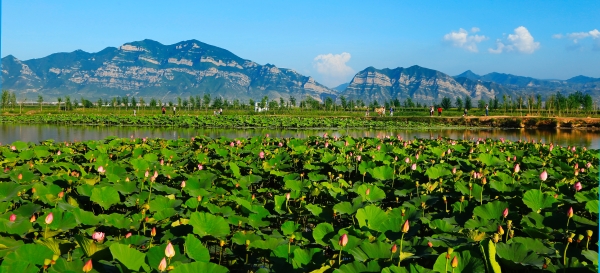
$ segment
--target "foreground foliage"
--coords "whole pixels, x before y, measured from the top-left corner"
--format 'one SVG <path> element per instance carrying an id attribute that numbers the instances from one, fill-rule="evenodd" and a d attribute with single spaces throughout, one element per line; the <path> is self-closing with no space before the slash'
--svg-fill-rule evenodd
<path id="1" fill-rule="evenodd" d="M 115 139 L 69 143 L 44 142 L 39 145 L 21 142 L 0 147 L 0 160 L 4 169 L 0 175 L 0 272 L 153 272 L 169 270 L 177 272 L 532 272 L 545 270 L 551 272 L 597 272 L 598 235 L 593 233 L 598 224 L 598 151 L 542 144 L 487 139 L 470 141 L 445 139 L 408 141 L 396 138 L 351 138 L 313 137 L 306 139 L 278 139 L 267 136 L 247 139 Z"/>

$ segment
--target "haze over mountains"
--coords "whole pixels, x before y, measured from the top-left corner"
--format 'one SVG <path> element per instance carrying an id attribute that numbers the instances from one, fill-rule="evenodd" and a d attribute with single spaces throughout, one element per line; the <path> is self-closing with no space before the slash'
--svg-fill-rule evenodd
<path id="1" fill-rule="evenodd" d="M 39 93 L 47 102 L 67 95 L 73 98 L 83 97 L 93 101 L 98 98 L 110 98 L 116 96 L 131 96 L 175 101 L 177 97 L 201 96 L 206 93 L 229 100 L 236 98 L 246 101 L 250 99 L 259 100 L 265 96 L 274 99 L 294 97 L 299 100 L 309 96 L 320 101 L 327 97 L 344 96 L 352 100 L 360 99 L 366 102 L 376 100 L 380 103 L 398 98 L 402 101 L 409 97 L 416 101 L 427 102 L 438 102 L 444 97 L 452 98 L 470 96 L 475 100 L 487 100 L 494 97 L 540 94 L 544 97 L 559 91 L 565 94 L 580 91 L 595 98 L 600 98 L 600 79 L 580 76 L 565 80 L 544 80 L 499 73 L 480 75 L 468 71 L 453 77 L 438 71 L 418 66 L 378 69 L 369 67 L 357 73 L 350 82 L 332 89 L 318 83 L 311 77 L 302 75 L 291 69 L 279 68 L 271 64 L 260 65 L 250 60 L 244 59 L 224 49 L 194 40 L 185 41 L 166 46 L 151 39 L 123 44 L 120 48 L 110 47 L 96 53 L 89 53 L 79 50 L 68 53 L 56 53 L 43 58 L 21 61 L 11 55 L 2 58 L 2 89 L 13 91 L 21 98 L 36 99 Z"/>

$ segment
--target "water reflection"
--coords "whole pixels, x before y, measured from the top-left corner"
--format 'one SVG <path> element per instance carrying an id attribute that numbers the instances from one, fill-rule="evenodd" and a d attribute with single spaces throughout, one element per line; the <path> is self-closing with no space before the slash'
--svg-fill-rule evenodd
<path id="1" fill-rule="evenodd" d="M 304 138 L 310 136 L 321 135 L 326 132 L 332 136 L 377 137 L 394 136 L 399 135 L 405 139 L 448 137 L 454 139 L 490 138 L 496 139 L 503 138 L 515 141 L 520 139 L 541 141 L 565 146 L 569 145 L 584 146 L 593 149 L 600 149 L 600 132 L 594 131 L 560 129 L 552 130 L 514 129 L 479 129 L 475 130 L 457 129 L 416 130 L 398 129 L 367 130 L 361 129 L 303 129 L 299 130 L 281 129 L 213 129 L 179 128 L 132 127 L 80 126 L 62 126 L 38 124 L 34 125 L 0 124 L 0 143 L 11 143 L 18 140 L 29 142 L 38 143 L 43 140 L 52 139 L 56 141 L 76 141 L 96 139 L 102 139 L 109 136 L 126 137 L 148 137 L 169 139 L 184 138 L 190 138 L 196 136 L 208 136 L 212 138 L 218 138 L 222 137 L 233 138 L 239 137 L 244 138 L 268 134 L 275 137 L 295 137 Z"/>

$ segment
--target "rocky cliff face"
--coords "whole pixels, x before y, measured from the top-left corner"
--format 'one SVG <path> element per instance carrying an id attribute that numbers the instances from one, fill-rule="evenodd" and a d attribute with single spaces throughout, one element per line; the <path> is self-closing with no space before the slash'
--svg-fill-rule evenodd
<path id="1" fill-rule="evenodd" d="M 450 76 L 441 72 L 417 66 L 413 66 L 408 68 L 382 69 L 381 70 L 370 67 L 356 74 L 346 89 L 342 94 L 350 99 L 361 99 L 368 102 L 375 100 L 379 102 L 395 100 L 397 98 L 401 101 L 409 97 L 415 100 L 423 102 L 439 102 L 444 97 L 448 97 L 454 100 L 457 97 L 464 97 L 468 95 L 475 100 L 483 99 L 487 100 L 495 96 L 499 96 L 510 91 L 496 84 L 485 83 L 464 78 L 457 80 Z"/>
<path id="2" fill-rule="evenodd" d="M 125 44 L 117 48 L 110 47 L 96 53 L 89 53 L 78 50 L 70 53 L 58 53 L 39 59 L 21 61 L 12 56 L 8 56 L 2 59 L 2 88 L 14 91 L 21 96 L 36 97 L 41 94 L 48 99 L 69 95 L 75 98 L 82 96 L 87 99 L 108 98 L 116 96 L 131 96 L 169 100 L 208 93 L 213 97 L 221 96 L 226 99 L 260 99 L 265 96 L 273 99 L 295 97 L 299 99 L 310 96 L 320 101 L 321 94 L 335 94 L 336 92 L 290 69 L 279 68 L 273 65 L 260 65 L 252 61 L 243 59 L 226 50 L 194 40 L 186 41 L 171 45 L 163 45 L 151 39 Z"/>

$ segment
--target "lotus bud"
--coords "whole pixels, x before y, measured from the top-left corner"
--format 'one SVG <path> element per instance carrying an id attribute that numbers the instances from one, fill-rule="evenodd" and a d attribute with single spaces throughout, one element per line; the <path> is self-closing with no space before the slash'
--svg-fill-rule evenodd
<path id="1" fill-rule="evenodd" d="M 105 170 L 103 166 L 99 166 L 98 168 L 98 172 L 101 174 L 105 173 Z"/>
<path id="2" fill-rule="evenodd" d="M 485 177 L 482 179 L 482 184 L 485 185 L 487 184 L 487 181 Z"/>
<path id="3" fill-rule="evenodd" d="M 397 246 L 398 245 L 394 244 L 391 249 L 392 254 L 393 253 L 396 253 L 397 251 Z"/>
<path id="4" fill-rule="evenodd" d="M 265 154 L 262 150 L 259 154 L 259 157 L 262 159 L 264 159 Z"/>
<path id="5" fill-rule="evenodd" d="M 510 229 L 512 228 L 512 220 L 507 220 L 507 228 Z"/>
<path id="6" fill-rule="evenodd" d="M 405 215 L 405 209 L 403 209 L 405 208 L 401 209 L 401 216 L 404 217 Z"/>
<path id="7" fill-rule="evenodd" d="M 540 175 L 540 179 L 543 181 L 546 181 L 548 177 L 548 174 L 545 169 Z"/>
<path id="8" fill-rule="evenodd" d="M 442 198 L 445 204 L 446 202 L 447 204 L 447 200 L 446 196 L 443 196 Z"/>
<path id="9" fill-rule="evenodd" d="M 36 216 L 34 215 L 33 214 L 31 218 L 30 219 L 31 224 L 32 223 L 36 221 Z"/>
<path id="10" fill-rule="evenodd" d="M 197 201 L 200 202 L 202 201 L 202 196 L 198 195 L 200 196 L 197 196 Z"/>
<path id="11" fill-rule="evenodd" d="M 130 232 L 126 234 L 125 237 L 126 238 L 128 238 L 132 236 L 132 233 Z"/>
<path id="12" fill-rule="evenodd" d="M 18 175 L 18 180 L 22 180 L 23 176 L 21 173 Z"/>
<path id="13" fill-rule="evenodd" d="M 93 268 L 92 260 L 91 259 L 87 261 L 83 267 L 83 272 L 90 272 Z"/>
<path id="14" fill-rule="evenodd" d="M 493 240 L 496 244 L 500 239 L 500 237 L 498 233 L 495 233 L 493 237 Z"/>
<path id="15" fill-rule="evenodd" d="M 64 197 L 64 191 L 60 191 L 62 192 L 60 192 L 59 191 L 58 198 L 61 199 Z"/>
<path id="16" fill-rule="evenodd" d="M 245 243 L 246 247 L 249 247 L 250 243 L 250 240 L 245 240 Z"/>
<path id="17" fill-rule="evenodd" d="M 57 153 L 58 157 L 59 156 L 61 155 L 61 151 L 59 150 Z"/>
<path id="18" fill-rule="evenodd" d="M 16 215 L 15 214 L 11 214 L 9 218 L 10 223 L 11 222 L 15 222 L 16 220 Z"/>
<path id="19" fill-rule="evenodd" d="M 182 180 L 180 187 L 181 185 L 182 190 L 184 187 L 185 189 L 186 183 L 185 179 L 183 182 Z"/>
<path id="20" fill-rule="evenodd" d="M 454 257 L 451 263 L 452 268 L 454 268 L 458 267 L 458 261 L 457 256 L 454 256 Z"/>
<path id="21" fill-rule="evenodd" d="M 409 230 L 409 221 L 407 220 L 406 219 L 405 223 L 404 223 L 401 231 L 404 233 L 407 233 Z"/>
<path id="22" fill-rule="evenodd" d="M 432 242 L 428 241 L 430 242 L 427 243 L 428 247 L 432 248 L 433 246 Z"/>
<path id="23" fill-rule="evenodd" d="M 160 161 L 160 165 L 163 166 L 164 165 L 164 161 L 162 158 Z"/>
<path id="24" fill-rule="evenodd" d="M 203 166 L 200 164 L 198 164 L 198 169 L 201 170 L 203 169 Z"/>
<path id="25" fill-rule="evenodd" d="M 582 186 L 580 182 L 577 182 L 574 186 L 574 188 L 576 191 L 577 192 L 581 190 L 582 188 Z"/>
<path id="26" fill-rule="evenodd" d="M 464 196 L 461 196 L 460 201 L 461 203 L 464 202 L 465 198 L 464 200 Z"/>
<path id="27" fill-rule="evenodd" d="M 345 247 L 346 246 L 348 242 L 348 238 L 347 234 L 343 234 L 339 239 L 339 244 L 341 247 Z"/>
<path id="28" fill-rule="evenodd" d="M 578 234 L 577 243 L 579 243 L 585 238 L 584 235 L 580 234 L 579 236 Z"/>
<path id="29" fill-rule="evenodd" d="M 129 177 L 126 177 L 125 181 L 127 182 L 131 182 L 130 181 Z"/>
<path id="30" fill-rule="evenodd" d="M 497 230 L 499 235 L 502 235 L 500 236 L 504 235 L 504 228 L 503 230 L 502 226 L 499 225 Z"/>
<path id="31" fill-rule="evenodd" d="M 512 239 L 514 236 L 514 230 L 509 230 L 509 237 Z"/>
<path id="32" fill-rule="evenodd" d="M 156 235 L 156 229 L 154 226 L 151 231 L 151 237 L 155 237 Z"/>
<path id="33" fill-rule="evenodd" d="M 52 223 L 53 219 L 53 213 L 49 213 L 46 217 L 45 219 L 45 223 L 48 225 Z"/>
<path id="34" fill-rule="evenodd" d="M 569 209 L 567 214 L 568 218 L 572 218 L 573 216 L 573 209 L 571 206 L 570 209 Z"/>
<path id="35" fill-rule="evenodd" d="M 147 178 L 149 177 L 149 170 L 146 170 L 144 174 L 144 177 Z"/>
<path id="36" fill-rule="evenodd" d="M 288 202 L 291 196 L 292 195 L 288 192 L 287 194 L 286 192 L 286 200 L 288 200 Z"/>
<path id="37" fill-rule="evenodd" d="M 175 256 L 175 251 L 173 246 L 171 242 L 170 241 L 166 247 L 165 252 L 165 256 L 169 258 L 169 259 Z"/>
<path id="38" fill-rule="evenodd" d="M 592 237 L 593 233 L 593 231 L 592 230 L 588 230 L 587 229 L 586 234 L 588 238 L 588 239 Z"/>
<path id="39" fill-rule="evenodd" d="M 414 170 L 412 171 L 416 170 L 417 166 L 416 163 L 413 163 L 411 167 L 411 170 Z"/>
<path id="40" fill-rule="evenodd" d="M 520 167 L 519 164 L 516 164 L 514 168 L 514 173 L 518 173 L 520 171 Z"/>
<path id="41" fill-rule="evenodd" d="M 456 174 L 456 168 L 455 166 L 452 170 L 452 173 L 453 175 Z"/>
<path id="42" fill-rule="evenodd" d="M 575 176 L 578 176 L 579 172 L 579 170 L 575 170 L 574 173 Z"/>
<path id="43" fill-rule="evenodd" d="M 367 189 L 365 193 L 365 194 L 367 197 L 370 193 L 370 189 Z"/>
<path id="44" fill-rule="evenodd" d="M 504 210 L 502 216 L 503 214 L 503 218 L 506 218 L 507 217 L 509 212 L 508 208 L 504 208 L 506 209 Z"/>
<path id="45" fill-rule="evenodd" d="M 220 240 L 220 244 L 219 242 L 220 247 L 223 247 L 224 246 L 226 242 L 224 240 Z"/>
<path id="46" fill-rule="evenodd" d="M 410 163 L 410 159 L 408 157 L 406 158 L 405 159 L 405 163 L 408 163 L 406 164 Z"/>
<path id="47" fill-rule="evenodd" d="M 164 256 L 163 258 L 160 262 L 158 266 L 158 270 L 161 272 L 164 272 L 166 270 L 167 266 L 167 262 Z"/>

